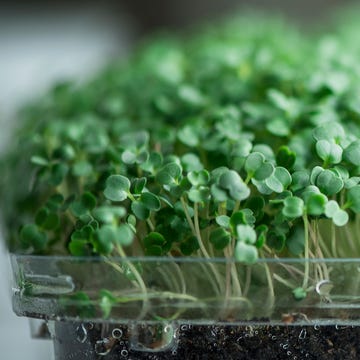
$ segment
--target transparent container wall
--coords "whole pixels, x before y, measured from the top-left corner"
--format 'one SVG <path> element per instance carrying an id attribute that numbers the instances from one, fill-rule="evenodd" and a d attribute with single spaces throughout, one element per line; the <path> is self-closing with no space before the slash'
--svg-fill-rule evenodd
<path id="1" fill-rule="evenodd" d="M 214 259 L 210 261 L 192 258 L 116 258 L 108 259 L 65 257 L 48 257 L 12 255 L 13 279 L 13 308 L 17 315 L 50 320 L 57 320 L 104 322 L 123 324 L 138 323 L 149 324 L 166 321 L 181 324 L 209 324 L 213 323 L 250 324 L 343 324 L 360 325 L 360 259 L 309 261 L 288 259 L 260 261 L 250 266 L 223 259 Z M 305 287 L 308 295 L 302 300 L 295 300 L 293 289 Z"/>

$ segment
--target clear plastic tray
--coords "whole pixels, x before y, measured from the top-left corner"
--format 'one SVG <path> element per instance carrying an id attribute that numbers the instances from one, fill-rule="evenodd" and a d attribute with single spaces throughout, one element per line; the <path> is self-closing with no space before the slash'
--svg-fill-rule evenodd
<path id="1" fill-rule="evenodd" d="M 244 325 L 253 324 L 291 325 L 302 324 L 331 324 L 360 325 L 360 259 L 336 259 L 314 260 L 291 259 L 259 260 L 256 264 L 249 266 L 224 259 L 172 258 L 94 258 L 31 256 L 11 254 L 13 273 L 13 307 L 16 315 L 49 320 L 55 320 L 103 322 L 122 324 L 137 323 L 155 324 L 159 322 L 174 322 L 182 324 L 209 324 L 220 323 Z M 295 300 L 293 289 L 306 284 L 307 296 L 301 300 Z"/>

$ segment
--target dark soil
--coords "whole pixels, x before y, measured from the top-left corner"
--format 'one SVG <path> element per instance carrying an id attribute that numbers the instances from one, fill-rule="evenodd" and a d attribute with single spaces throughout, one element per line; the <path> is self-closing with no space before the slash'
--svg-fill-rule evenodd
<path id="1" fill-rule="evenodd" d="M 360 359 L 360 327 L 350 326 L 228 326 L 181 325 L 172 337 L 174 341 L 168 348 L 158 352 L 152 351 L 139 351 L 130 345 L 130 332 L 126 327 L 120 326 L 113 333 L 115 326 L 111 325 L 105 330 L 103 325 L 96 324 L 66 323 L 56 322 L 56 336 L 54 340 L 56 360 L 84 359 L 102 359 L 106 360 L 125 359 L 133 359 L 166 360 L 170 359 L 193 360 L 204 359 L 208 360 L 255 359 L 269 360 L 274 359 L 315 359 L 322 360 L 337 359 L 341 360 Z M 158 348 L 162 346 L 161 341 L 154 339 L 147 339 L 147 348 Z M 145 338 L 146 334 L 140 334 L 138 339 Z M 115 339 L 112 334 L 116 335 Z"/>

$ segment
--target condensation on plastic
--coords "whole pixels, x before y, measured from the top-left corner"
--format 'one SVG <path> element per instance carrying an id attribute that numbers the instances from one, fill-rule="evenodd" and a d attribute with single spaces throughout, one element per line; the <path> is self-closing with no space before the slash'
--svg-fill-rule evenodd
<path id="1" fill-rule="evenodd" d="M 224 259 L 174 258 L 116 258 L 108 259 L 94 258 L 13 255 L 11 259 L 13 271 L 13 309 L 17 315 L 49 320 L 80 320 L 102 323 L 106 312 L 108 322 L 124 324 L 135 321 L 151 324 L 164 320 L 175 320 L 180 323 L 195 324 L 229 323 L 236 324 L 268 324 L 281 325 L 285 323 L 320 324 L 341 324 L 360 325 L 360 259 L 336 259 L 314 260 L 289 259 L 273 260 L 259 260 L 256 264 L 249 266 Z M 307 297 L 300 301 L 294 298 L 292 289 L 303 285 L 308 266 Z M 113 295 L 110 308 L 100 293 L 105 289 Z"/>

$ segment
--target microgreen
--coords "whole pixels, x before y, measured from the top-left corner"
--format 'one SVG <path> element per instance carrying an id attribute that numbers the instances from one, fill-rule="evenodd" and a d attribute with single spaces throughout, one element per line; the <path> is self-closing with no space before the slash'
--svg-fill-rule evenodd
<path id="1" fill-rule="evenodd" d="M 9 229 L 9 248 L 13 251 L 37 254 L 69 254 L 75 256 L 103 256 L 110 260 L 114 256 L 159 256 L 224 257 L 229 260 L 225 271 L 209 267 L 214 289 L 243 299 L 251 279 L 251 266 L 243 277 L 241 267 L 255 263 L 260 258 L 295 256 L 305 258 L 344 255 L 359 256 L 360 251 L 356 241 L 360 212 L 360 112 L 356 94 L 360 93 L 360 76 L 356 66 L 348 66 L 358 62 L 358 51 L 347 44 L 346 35 L 338 35 L 339 57 L 335 54 L 324 60 L 322 42 L 298 35 L 289 28 L 286 32 L 262 19 L 263 26 L 237 21 L 233 24 L 205 31 L 196 36 L 163 44 L 156 41 L 143 48 L 124 65 L 112 65 L 87 84 L 57 86 L 44 98 L 25 108 L 13 147 L 1 161 L 3 172 L 1 183 L 4 222 Z M 325 264 L 315 270 L 306 263 L 304 268 L 295 272 L 283 265 L 291 282 L 263 267 L 270 291 L 276 281 L 289 285 L 295 298 L 301 300 L 307 296 L 313 280 L 331 275 Z M 116 298 L 107 290 L 100 290 L 98 296 L 104 317 L 110 317 Z M 126 262 L 120 269 L 117 263 L 112 265 L 142 287 L 141 268 Z M 80 294 L 79 299 L 88 307 L 88 298 Z M 300 284 L 294 273 L 303 277 Z"/>

